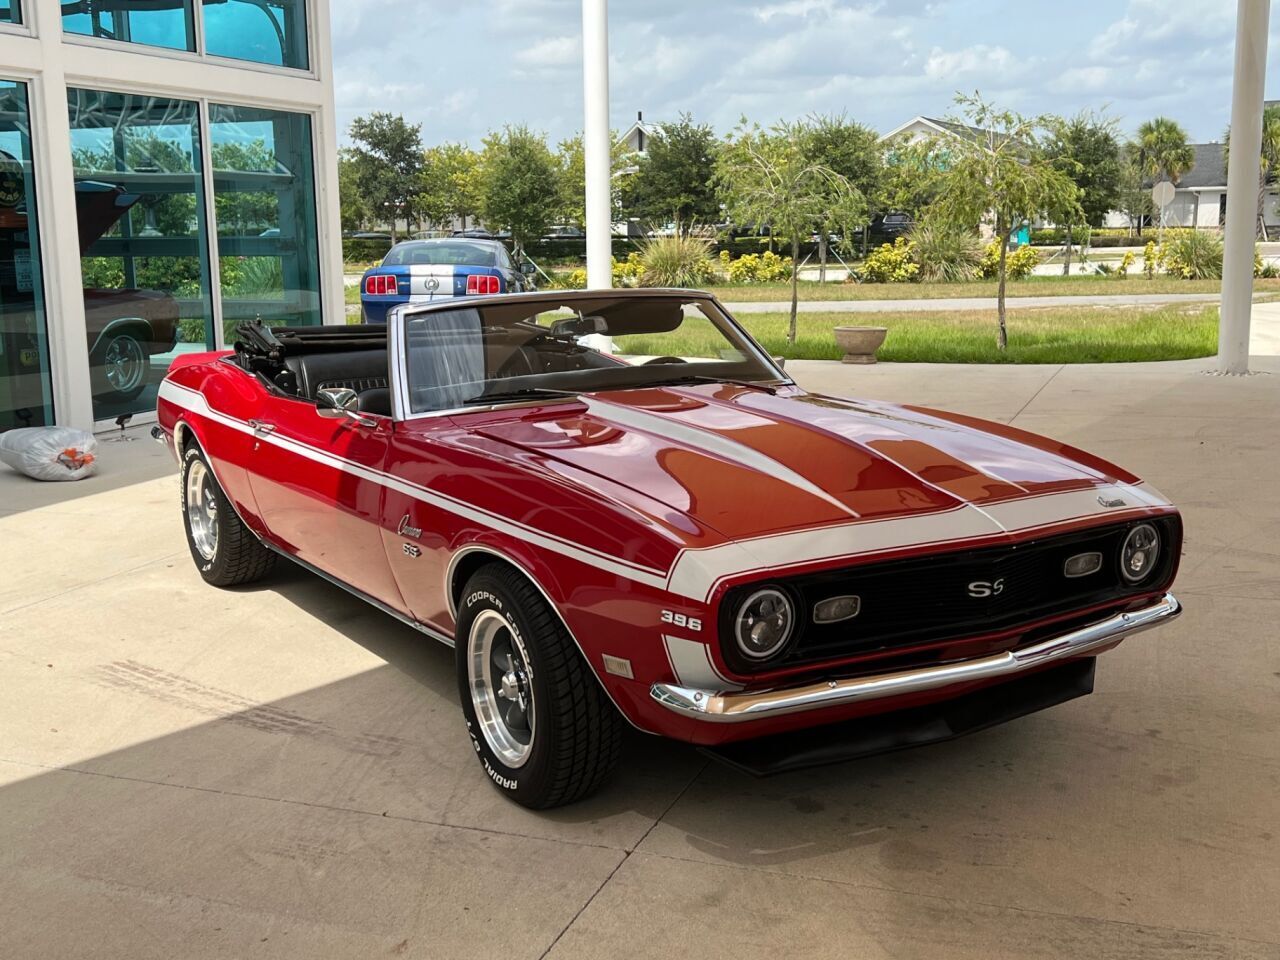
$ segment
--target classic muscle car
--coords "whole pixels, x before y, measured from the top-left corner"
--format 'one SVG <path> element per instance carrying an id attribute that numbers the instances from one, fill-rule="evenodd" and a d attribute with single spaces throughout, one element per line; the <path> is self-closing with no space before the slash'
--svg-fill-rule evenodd
<path id="1" fill-rule="evenodd" d="M 799 388 L 709 294 L 672 289 L 508 295 L 394 308 L 385 325 L 280 329 L 243 325 L 234 352 L 180 357 L 160 387 L 157 435 L 181 462 L 182 508 L 191 554 L 204 580 L 224 587 L 263 577 L 277 555 L 292 559 L 455 650 L 462 710 L 482 771 L 521 805 L 542 808 L 577 800 L 601 783 L 619 755 L 622 725 L 696 744 L 743 769 L 765 773 L 946 739 L 1090 693 L 1096 655 L 1180 612 L 1168 591 L 1180 559 L 1181 521 L 1174 507 L 1139 477 L 1088 453 L 1009 426 L 929 409 L 821 395 Z"/>

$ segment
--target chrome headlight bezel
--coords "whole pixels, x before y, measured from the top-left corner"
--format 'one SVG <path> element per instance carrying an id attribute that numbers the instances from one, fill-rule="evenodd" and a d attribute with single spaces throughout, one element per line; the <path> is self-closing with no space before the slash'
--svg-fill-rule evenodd
<path id="1" fill-rule="evenodd" d="M 1121 546 L 1118 557 L 1120 572 L 1123 582 L 1131 586 L 1137 586 L 1149 580 L 1160 566 L 1160 562 L 1163 546 L 1159 529 L 1155 524 L 1144 522 L 1131 527 L 1127 532 Z M 1140 571 L 1135 576 L 1131 571 L 1131 556 L 1139 552 L 1145 553 L 1146 559 Z M 1134 542 L 1150 537 L 1145 544 Z"/>
<path id="2" fill-rule="evenodd" d="M 796 633 L 797 604 L 789 591 L 778 585 L 769 584 L 755 588 L 737 607 L 732 618 L 732 631 L 736 652 L 750 663 L 759 664 L 776 658 L 786 650 Z M 745 619 L 753 606 L 764 600 L 780 601 L 784 611 L 784 625 L 779 638 L 762 651 L 752 649 L 744 643 L 744 627 L 748 629 L 759 619 L 746 623 Z"/>

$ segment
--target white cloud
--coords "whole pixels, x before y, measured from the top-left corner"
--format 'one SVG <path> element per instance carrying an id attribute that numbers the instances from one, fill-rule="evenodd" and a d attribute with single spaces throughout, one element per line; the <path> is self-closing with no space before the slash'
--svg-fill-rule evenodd
<path id="1" fill-rule="evenodd" d="M 542 68 L 559 68 L 570 67 L 579 68 L 581 63 L 581 44 L 579 36 L 558 36 L 544 39 L 516 52 L 513 58 L 514 62 L 524 66 Z"/>
<path id="2" fill-rule="evenodd" d="M 978 74 L 990 76 L 1010 69 L 1015 64 L 1015 58 L 1009 50 L 1001 46 L 992 47 L 985 44 L 977 44 L 960 50 L 946 51 L 937 46 L 932 49 L 925 63 L 924 72 L 928 78 L 946 80 Z"/>

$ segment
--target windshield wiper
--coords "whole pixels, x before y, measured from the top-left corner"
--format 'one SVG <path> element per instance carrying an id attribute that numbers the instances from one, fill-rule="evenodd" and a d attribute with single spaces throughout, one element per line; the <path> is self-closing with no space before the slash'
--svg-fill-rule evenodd
<path id="1" fill-rule="evenodd" d="M 494 403 L 510 400 L 580 397 L 579 391 L 562 390 L 551 388 L 529 387 L 514 390 L 482 394 L 462 402 L 467 405 Z"/>
<path id="2" fill-rule="evenodd" d="M 652 382 L 648 382 L 638 385 L 643 387 L 658 386 L 674 386 L 687 383 L 704 384 L 729 384 L 763 391 L 773 395 L 777 394 L 778 385 L 774 385 L 739 379 L 699 374 L 683 374 Z"/>

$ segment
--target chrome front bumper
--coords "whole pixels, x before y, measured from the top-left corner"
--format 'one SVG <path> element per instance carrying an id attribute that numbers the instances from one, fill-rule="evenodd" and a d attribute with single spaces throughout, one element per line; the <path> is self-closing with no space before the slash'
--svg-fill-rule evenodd
<path id="1" fill-rule="evenodd" d="M 1044 665 L 1079 656 L 1175 618 L 1181 611 L 1181 605 L 1170 593 L 1149 607 L 1120 614 L 1027 647 L 968 661 L 764 691 L 719 692 L 661 683 L 651 686 L 651 698 L 673 712 L 709 722 L 734 723 L 917 693 L 957 684 L 1013 676 Z"/>

